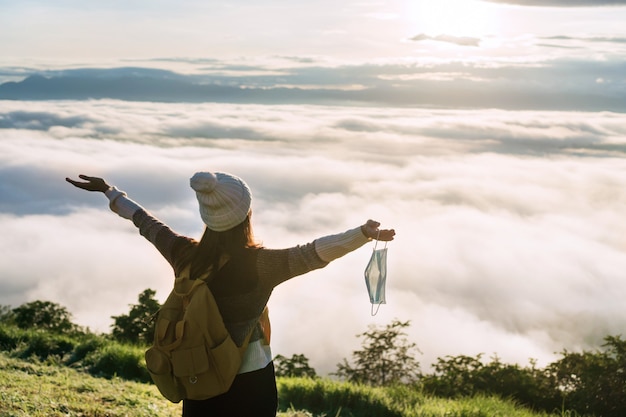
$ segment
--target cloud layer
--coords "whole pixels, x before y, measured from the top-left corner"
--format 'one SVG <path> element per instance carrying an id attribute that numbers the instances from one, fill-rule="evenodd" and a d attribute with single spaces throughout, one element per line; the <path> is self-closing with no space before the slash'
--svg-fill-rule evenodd
<path id="1" fill-rule="evenodd" d="M 0 240 L 0 304 L 14 305 L 37 299 L 48 299 L 67 306 L 80 324 L 107 332 L 111 316 L 124 313 L 142 290 L 153 287 L 162 300 L 171 286 L 171 272 L 158 253 L 137 234 L 133 225 L 108 211 L 105 197 L 73 189 L 62 178 L 83 173 L 106 177 L 178 231 L 196 237 L 203 231 L 188 179 L 196 170 L 225 170 L 242 176 L 252 186 L 255 232 L 267 247 L 287 247 L 353 227 L 372 217 L 397 230 L 397 239 L 389 245 L 388 304 L 372 319 L 362 273 L 371 251 L 369 245 L 315 272 L 283 284 L 275 290 L 270 306 L 275 330 L 274 354 L 304 353 L 320 373 L 335 371 L 335 364 L 359 347 L 356 336 L 371 323 L 383 325 L 395 318 L 411 321 L 410 335 L 424 354 L 419 358 L 425 366 L 444 354 L 497 354 L 504 360 L 526 363 L 529 357 L 550 362 L 558 350 L 597 346 L 605 335 L 624 333 L 626 326 L 621 314 L 626 285 L 621 275 L 626 266 L 626 226 L 622 220 L 626 191 L 626 133 L 624 116 L 616 113 L 475 111 L 293 105 L 279 106 L 228 104 L 165 104 L 98 100 L 78 102 L 0 102 L 0 225 L 5 232 Z"/>

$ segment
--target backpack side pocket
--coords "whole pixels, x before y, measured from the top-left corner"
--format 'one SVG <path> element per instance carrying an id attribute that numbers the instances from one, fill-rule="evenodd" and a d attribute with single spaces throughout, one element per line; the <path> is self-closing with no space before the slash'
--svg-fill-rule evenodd
<path id="1" fill-rule="evenodd" d="M 180 389 L 180 386 L 172 372 L 172 368 L 170 360 L 167 354 L 156 347 L 153 346 L 145 352 L 145 358 L 147 369 L 153 381 L 163 396 L 172 402 L 177 403 L 181 401 L 184 396 Z"/>

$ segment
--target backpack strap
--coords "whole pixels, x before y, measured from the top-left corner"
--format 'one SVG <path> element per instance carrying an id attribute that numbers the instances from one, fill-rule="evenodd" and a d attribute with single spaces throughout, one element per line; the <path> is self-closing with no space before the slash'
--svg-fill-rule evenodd
<path id="1" fill-rule="evenodd" d="M 263 331 L 264 339 L 265 344 L 268 345 L 270 344 L 271 334 L 271 325 L 269 317 L 269 310 L 267 306 L 266 305 L 263 311 L 259 320 L 260 323 Z"/>
<path id="2" fill-rule="evenodd" d="M 243 344 L 242 345 L 238 347 L 240 355 L 240 357 L 244 358 L 243 357 L 248 347 L 252 334 L 254 331 L 254 326 L 248 333 L 248 334 L 244 340 Z"/>
<path id="3" fill-rule="evenodd" d="M 260 324 L 263 331 L 263 342 L 266 346 L 270 344 L 270 339 L 271 331 L 269 317 L 269 310 L 266 305 L 263 311 L 257 322 L 257 324 Z M 242 358 L 248 346 L 250 339 L 255 328 L 256 324 L 255 325 L 248 333 L 243 343 L 239 348 Z"/>

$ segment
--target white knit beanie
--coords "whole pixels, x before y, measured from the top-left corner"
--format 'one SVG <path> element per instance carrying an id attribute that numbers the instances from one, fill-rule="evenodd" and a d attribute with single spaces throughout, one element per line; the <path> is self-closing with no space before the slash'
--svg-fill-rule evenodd
<path id="1" fill-rule="evenodd" d="M 196 172 L 190 180 L 190 187 L 196 191 L 201 218 L 208 228 L 214 231 L 226 231 L 238 225 L 245 220 L 249 213 L 251 204 L 251 193 L 245 182 L 236 176 L 220 172 Z"/>

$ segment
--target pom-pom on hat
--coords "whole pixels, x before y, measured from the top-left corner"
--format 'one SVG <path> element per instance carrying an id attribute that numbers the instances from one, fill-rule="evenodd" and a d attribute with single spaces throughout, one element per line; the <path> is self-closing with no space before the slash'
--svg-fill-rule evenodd
<path id="1" fill-rule="evenodd" d="M 196 172 L 190 180 L 190 187 L 196 191 L 201 218 L 208 228 L 214 231 L 226 231 L 238 225 L 245 220 L 249 213 L 251 204 L 251 193 L 246 183 L 239 178 L 230 174 L 219 172 Z"/>

